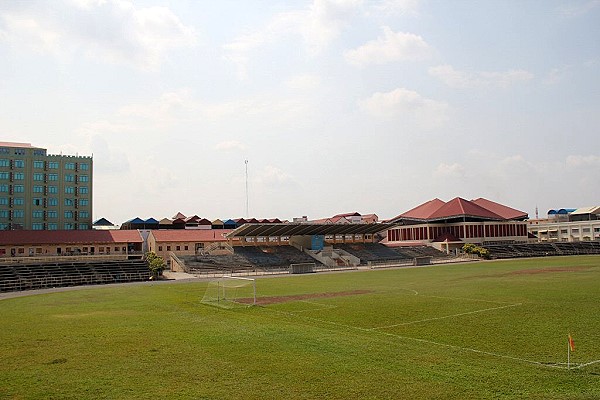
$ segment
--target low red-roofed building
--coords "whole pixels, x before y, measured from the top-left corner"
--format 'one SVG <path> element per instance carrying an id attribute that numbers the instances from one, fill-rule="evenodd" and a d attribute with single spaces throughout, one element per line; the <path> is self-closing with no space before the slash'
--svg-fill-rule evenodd
<path id="1" fill-rule="evenodd" d="M 143 239 L 137 230 L 90 230 L 74 231 L 68 230 L 44 231 L 20 230 L 18 231 L 0 231 L 0 256 L 16 257 L 27 256 L 100 255 L 132 255 L 137 254 L 142 255 Z"/>
<path id="2" fill-rule="evenodd" d="M 229 229 L 195 229 L 193 230 L 155 230 L 151 231 L 148 237 L 148 249 L 153 252 L 162 257 L 168 262 L 171 259 L 169 253 L 173 252 L 176 256 L 194 255 L 214 244 L 222 244 L 225 248 L 230 241 L 224 237 L 233 230 Z"/>

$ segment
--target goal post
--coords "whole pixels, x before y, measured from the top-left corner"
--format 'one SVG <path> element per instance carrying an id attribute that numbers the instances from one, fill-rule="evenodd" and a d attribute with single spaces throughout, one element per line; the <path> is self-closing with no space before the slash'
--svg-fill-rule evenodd
<path id="1" fill-rule="evenodd" d="M 251 278 L 227 276 L 226 276 L 209 281 L 205 292 L 201 302 L 206 304 L 224 308 L 249 307 L 256 304 L 256 283 L 255 279 Z"/>

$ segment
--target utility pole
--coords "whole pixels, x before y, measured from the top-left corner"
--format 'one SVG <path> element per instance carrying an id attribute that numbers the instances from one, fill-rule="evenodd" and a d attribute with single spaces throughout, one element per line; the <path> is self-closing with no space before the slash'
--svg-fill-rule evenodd
<path id="1" fill-rule="evenodd" d="M 245 179 L 246 199 L 246 218 L 249 218 L 249 205 L 248 186 L 248 161 L 246 158 L 245 163 Z"/>

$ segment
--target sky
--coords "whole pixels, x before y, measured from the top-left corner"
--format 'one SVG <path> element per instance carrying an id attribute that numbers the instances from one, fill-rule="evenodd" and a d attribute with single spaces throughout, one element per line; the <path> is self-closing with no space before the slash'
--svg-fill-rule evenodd
<path id="1" fill-rule="evenodd" d="M 105 217 L 117 225 L 135 217 L 160 219 L 180 213 L 208 218 L 322 218 L 345 212 L 374 213 L 381 219 L 391 218 L 429 200 L 484 197 L 528 213 L 544 217 L 549 209 L 600 206 L 600 0 L 490 0 L 486 1 L 382 0 L 250 1 L 0 0 L 0 141 L 26 142 L 55 154 L 94 155 L 93 219 Z"/>

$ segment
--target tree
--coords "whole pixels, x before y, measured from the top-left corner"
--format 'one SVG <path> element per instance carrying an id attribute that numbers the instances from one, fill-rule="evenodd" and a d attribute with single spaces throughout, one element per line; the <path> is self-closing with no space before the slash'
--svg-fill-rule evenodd
<path id="1" fill-rule="evenodd" d="M 152 274 L 152 278 L 155 279 L 159 277 L 162 273 L 166 266 L 164 259 L 153 252 L 147 252 L 146 255 L 146 260 L 148 263 L 148 267 Z"/>

